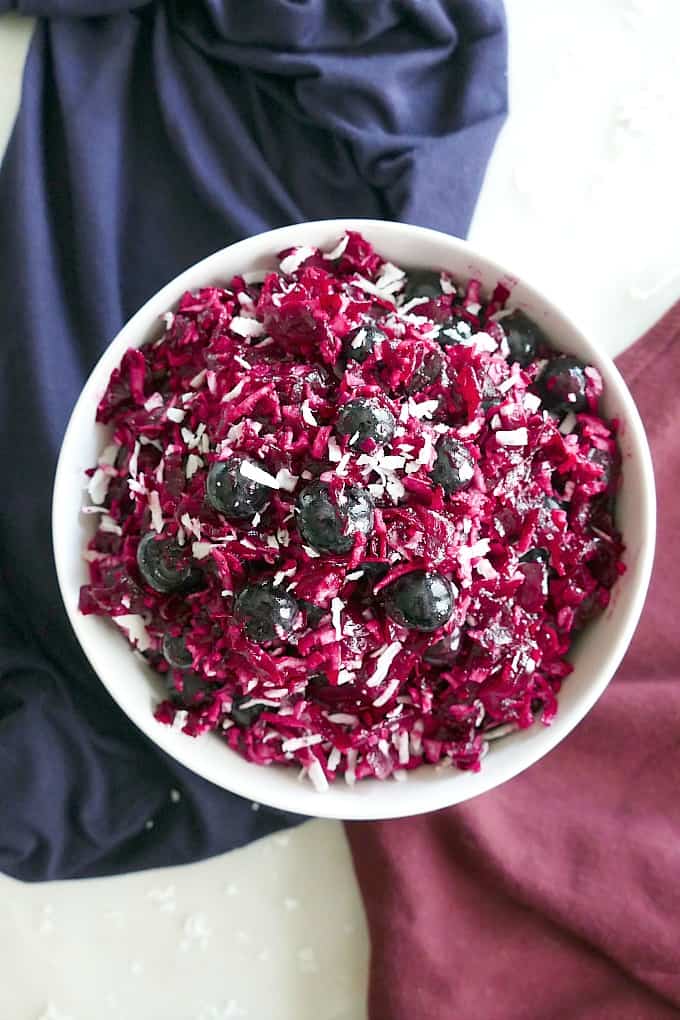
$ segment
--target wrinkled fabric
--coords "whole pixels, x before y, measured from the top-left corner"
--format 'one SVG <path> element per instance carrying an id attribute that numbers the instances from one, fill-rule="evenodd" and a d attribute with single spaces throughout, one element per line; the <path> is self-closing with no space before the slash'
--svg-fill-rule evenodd
<path id="1" fill-rule="evenodd" d="M 0 510 L 0 870 L 27 880 L 87 876 L 190 861 L 224 851 L 299 819 L 247 803 L 205 782 L 159 752 L 125 719 L 87 665 L 65 620 L 53 569 L 49 524 L 52 476 L 67 418 L 89 370 L 125 320 L 156 290 L 186 266 L 241 237 L 291 222 L 348 215 L 402 219 L 465 235 L 490 152 L 506 111 L 506 33 L 500 0 L 375 0 L 269 0 L 253 5 L 229 1 L 135 4 L 106 0 L 0 1 L 0 9 L 42 15 L 28 56 L 20 114 L 0 174 L 0 408 L 3 442 L 3 495 Z"/>
<path id="2" fill-rule="evenodd" d="M 636 636 L 614 680 L 592 712 L 552 753 L 512 781 L 467 803 L 421 818 L 348 826 L 354 861 L 365 901 L 372 943 L 370 1020 L 458 1020 L 476 1017 L 492 1020 L 659 1020 L 680 1016 L 680 886 L 680 633 L 677 620 L 680 591 L 680 504 L 676 496 L 680 468 L 680 406 L 680 304 L 618 360 L 645 422 L 655 465 L 658 501 L 657 553 L 649 596 Z"/>

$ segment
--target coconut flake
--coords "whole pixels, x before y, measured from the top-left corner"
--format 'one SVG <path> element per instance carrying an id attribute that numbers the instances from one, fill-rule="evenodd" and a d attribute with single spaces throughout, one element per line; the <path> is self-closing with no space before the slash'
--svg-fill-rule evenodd
<path id="1" fill-rule="evenodd" d="M 475 565 L 475 568 L 482 577 L 488 580 L 492 580 L 498 577 L 498 573 L 487 559 L 481 557 Z"/>
<path id="2" fill-rule="evenodd" d="M 332 463 L 339 463 L 342 457 L 342 451 L 335 437 L 331 436 L 328 441 L 327 452 L 328 460 Z"/>
<path id="3" fill-rule="evenodd" d="M 413 398 L 409 398 L 408 407 L 411 416 L 421 419 L 425 418 L 429 420 L 439 407 L 439 400 L 428 400 L 420 402 L 416 402 Z"/>
<path id="4" fill-rule="evenodd" d="M 189 384 L 192 389 L 196 389 L 200 388 L 203 384 L 208 370 L 204 369 L 200 371 L 191 379 Z"/>
<path id="5" fill-rule="evenodd" d="M 172 724 L 172 729 L 179 731 L 182 731 L 188 720 L 188 711 L 181 709 L 176 711 Z"/>
<path id="6" fill-rule="evenodd" d="M 316 249 L 308 246 L 298 246 L 292 252 L 281 260 L 280 265 L 280 271 L 286 275 L 291 275 L 295 273 L 306 260 L 316 254 Z"/>
<path id="7" fill-rule="evenodd" d="M 391 698 L 399 687 L 400 681 L 396 676 L 389 683 L 383 692 L 372 702 L 375 707 L 379 707 L 387 703 Z"/>
<path id="8" fill-rule="evenodd" d="M 160 501 L 160 497 L 158 492 L 154 490 L 148 493 L 148 503 L 151 515 L 151 526 L 157 533 L 161 533 L 164 526 L 164 521 Z"/>
<path id="9" fill-rule="evenodd" d="M 164 402 L 161 394 L 155 391 L 144 403 L 144 408 L 148 413 L 160 407 L 162 407 Z"/>
<path id="10" fill-rule="evenodd" d="M 347 474 L 347 467 L 351 458 L 351 454 L 348 450 L 341 458 L 337 465 L 336 470 L 336 475 L 343 477 Z"/>
<path id="11" fill-rule="evenodd" d="M 141 448 L 140 443 L 139 442 L 135 442 L 132 454 L 129 461 L 128 471 L 131 478 L 136 479 L 138 470 L 138 460 Z"/>
<path id="12" fill-rule="evenodd" d="M 327 791 L 329 787 L 328 781 L 321 765 L 315 756 L 307 769 L 307 773 L 314 786 L 317 791 L 322 793 Z"/>
<path id="13" fill-rule="evenodd" d="M 560 434 L 566 435 L 571 434 L 576 426 L 577 422 L 576 415 L 570 410 L 565 416 L 559 427 Z"/>
<path id="14" fill-rule="evenodd" d="M 235 399 L 240 395 L 244 388 L 246 383 L 246 379 L 241 379 L 236 383 L 232 389 L 223 395 L 221 399 L 222 403 Z"/>
<path id="15" fill-rule="evenodd" d="M 207 558 L 209 556 L 212 549 L 214 547 L 212 543 L 196 541 L 192 543 L 192 554 L 195 559 L 200 560 Z"/>
<path id="16" fill-rule="evenodd" d="M 376 687 L 385 680 L 387 676 L 392 663 L 402 648 L 401 642 L 394 641 L 382 651 L 377 659 L 376 667 L 372 675 L 366 682 L 366 686 L 371 687 Z"/>
<path id="17" fill-rule="evenodd" d="M 100 467 L 98 467 L 88 482 L 87 491 L 90 498 L 94 504 L 99 506 L 104 503 L 107 495 L 111 479 L 110 475 Z"/>
<path id="18" fill-rule="evenodd" d="M 528 432 L 525 426 L 511 430 L 499 430 L 495 432 L 495 437 L 499 445 L 514 447 L 519 447 L 527 445 L 528 441 Z"/>
<path id="19" fill-rule="evenodd" d="M 118 536 L 123 536 L 122 528 L 114 520 L 110 515 L 106 514 L 100 520 L 99 530 L 108 533 L 114 534 Z"/>
<path id="20" fill-rule="evenodd" d="M 382 455 L 379 460 L 379 469 L 381 469 L 389 472 L 399 470 L 404 468 L 406 461 L 403 456 L 395 455 Z"/>
<path id="21" fill-rule="evenodd" d="M 350 240 L 349 236 L 346 232 L 340 239 L 334 248 L 329 252 L 323 254 L 323 258 L 327 260 L 335 260 L 340 258 L 344 253 Z"/>
<path id="22" fill-rule="evenodd" d="M 479 558 L 485 556 L 490 550 L 490 540 L 486 538 L 478 541 L 470 546 L 462 546 L 458 551 L 458 558 L 461 563 L 469 562 L 473 559 Z"/>
<path id="23" fill-rule="evenodd" d="M 180 408 L 176 407 L 169 407 L 166 412 L 166 417 L 171 421 L 178 424 L 182 423 L 186 415 L 186 412 Z"/>
<path id="24" fill-rule="evenodd" d="M 348 713 L 339 712 L 335 713 L 329 714 L 327 718 L 331 722 L 338 725 L 350 725 L 355 726 L 359 723 L 359 719 L 356 715 Z"/>
<path id="25" fill-rule="evenodd" d="M 366 293 L 370 294 L 383 300 L 392 300 L 392 297 L 388 293 L 358 274 L 351 280 L 357 287 Z"/>
<path id="26" fill-rule="evenodd" d="M 334 597 L 331 602 L 331 618 L 332 624 L 335 630 L 336 639 L 340 641 L 343 635 L 342 630 L 341 614 L 343 609 L 345 608 L 345 604 L 341 598 Z"/>
<path id="27" fill-rule="evenodd" d="M 98 459 L 98 464 L 103 467 L 112 467 L 114 466 L 121 448 L 119 444 L 115 443 L 110 443 L 105 446 Z"/>
<path id="28" fill-rule="evenodd" d="M 402 289 L 405 272 L 389 261 L 383 264 L 377 277 L 375 282 L 379 291 L 390 296 L 396 292 Z"/>
<path id="29" fill-rule="evenodd" d="M 111 617 L 118 627 L 125 631 L 129 641 L 139 652 L 143 652 L 150 648 L 152 644 L 151 638 L 147 631 L 144 619 L 139 614 L 128 614 Z"/>
<path id="30" fill-rule="evenodd" d="M 400 307 L 399 314 L 406 318 L 415 325 L 423 324 L 427 322 L 427 318 L 421 316 L 409 315 L 412 309 L 428 302 L 430 298 L 423 296 L 419 296 L 411 299 Z"/>
<path id="31" fill-rule="evenodd" d="M 301 408 L 301 412 L 303 420 L 306 424 L 316 427 L 318 427 L 319 423 L 312 411 L 309 404 L 309 400 L 305 399 L 302 403 Z"/>
<path id="32" fill-rule="evenodd" d="M 347 763 L 345 773 L 345 780 L 347 784 L 351 786 L 355 784 L 356 780 L 356 774 L 355 770 L 358 757 L 358 751 L 353 748 L 348 750 L 346 755 Z"/>
<path id="33" fill-rule="evenodd" d="M 497 341 L 490 335 L 483 331 L 473 335 L 472 339 L 476 352 L 487 352 L 492 353 L 496 351 L 498 347 Z"/>
<path id="34" fill-rule="evenodd" d="M 196 472 L 205 465 L 201 457 L 193 453 L 190 453 L 187 458 L 185 473 L 187 479 L 191 479 Z"/>
<path id="35" fill-rule="evenodd" d="M 258 338 L 264 335 L 265 331 L 264 325 L 253 317 L 239 316 L 235 316 L 231 321 L 229 325 L 230 330 L 240 336 L 247 339 Z"/>
<path id="36" fill-rule="evenodd" d="M 313 746 L 322 742 L 324 738 L 321 734 L 314 734 L 288 739 L 282 742 L 281 748 L 284 753 L 292 752 Z"/>
<path id="37" fill-rule="evenodd" d="M 180 519 L 180 522 L 188 533 L 194 535 L 199 542 L 201 538 L 201 521 L 197 518 L 192 518 L 189 514 L 185 512 Z"/>
<path id="38" fill-rule="evenodd" d="M 525 409 L 531 413 L 535 413 L 541 407 L 541 398 L 536 394 L 528 392 L 524 394 L 523 403 Z"/>
<path id="39" fill-rule="evenodd" d="M 335 772 L 339 763 L 341 759 L 341 752 L 337 747 L 333 747 L 328 757 L 327 766 L 328 771 Z"/>
<path id="40" fill-rule="evenodd" d="M 299 476 L 294 475 L 286 468 L 280 468 L 276 475 L 276 481 L 279 489 L 289 492 L 293 492 L 295 489 L 299 480 Z"/>
<path id="41" fill-rule="evenodd" d="M 239 465 L 239 473 L 249 479 L 270 488 L 278 490 L 280 486 L 276 478 L 253 462 L 246 460 Z"/>

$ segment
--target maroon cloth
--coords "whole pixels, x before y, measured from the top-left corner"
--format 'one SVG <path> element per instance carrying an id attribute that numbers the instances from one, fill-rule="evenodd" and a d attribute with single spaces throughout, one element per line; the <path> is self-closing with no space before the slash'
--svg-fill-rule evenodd
<path id="1" fill-rule="evenodd" d="M 369 998 L 371 1020 L 660 1020 L 680 1016 L 680 408 L 680 303 L 619 360 L 647 428 L 655 463 L 659 508 L 657 557 L 649 597 L 636 637 L 614 681 L 586 720 L 551 754 L 512 781 L 467 803 L 427 816 L 381 823 L 352 823 L 347 828 L 370 927 L 372 956 Z"/>

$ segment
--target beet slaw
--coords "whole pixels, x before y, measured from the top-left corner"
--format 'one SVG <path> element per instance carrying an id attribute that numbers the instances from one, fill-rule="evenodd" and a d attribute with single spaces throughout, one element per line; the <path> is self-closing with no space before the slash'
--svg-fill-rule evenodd
<path id="1" fill-rule="evenodd" d="M 321 791 L 340 774 L 350 783 L 367 776 L 400 778 L 423 763 L 477 770 L 493 738 L 553 718 L 573 636 L 609 601 L 610 590 L 622 570 L 622 542 L 612 516 L 621 467 L 615 429 L 597 410 L 603 384 L 596 368 L 582 366 L 583 394 L 555 401 L 551 366 L 559 384 L 569 368 L 538 327 L 508 314 L 509 292 L 501 285 L 488 297 L 477 283 L 435 273 L 436 285 L 418 287 L 416 278 L 381 258 L 361 235 L 349 231 L 330 253 L 302 247 L 282 251 L 278 269 L 259 281 L 242 277 L 183 296 L 155 342 L 125 354 L 98 407 L 97 420 L 112 428 L 112 439 L 89 474 L 90 507 L 99 525 L 87 549 L 91 582 L 81 590 L 80 610 L 112 617 L 167 684 L 169 694 L 156 708 L 156 718 L 193 736 L 212 730 L 252 762 L 297 764 Z M 373 508 L 370 529 L 356 531 L 346 552 L 327 551 L 306 541 L 300 527 L 300 494 L 321 484 L 337 502 L 353 489 L 367 493 Z M 455 597 L 445 625 L 428 632 L 405 626 L 386 611 L 386 597 L 402 576 L 424 571 L 446 577 Z M 211 467 L 237 458 L 246 464 L 249 480 L 267 494 L 261 508 L 246 518 L 226 517 L 205 496 Z M 236 608 L 244 589 L 263 585 L 286 594 L 294 607 L 291 629 L 265 641 L 253 639 Z M 391 437 L 381 444 L 342 432 L 337 426 L 344 407 L 356 400 L 375 403 L 395 423 Z M 158 591 L 139 570 L 141 540 L 165 543 L 188 580 L 180 590 Z M 447 441 L 462 451 L 459 488 L 438 485 L 439 452 Z M 518 353 L 514 341 L 516 330 L 532 344 Z"/>

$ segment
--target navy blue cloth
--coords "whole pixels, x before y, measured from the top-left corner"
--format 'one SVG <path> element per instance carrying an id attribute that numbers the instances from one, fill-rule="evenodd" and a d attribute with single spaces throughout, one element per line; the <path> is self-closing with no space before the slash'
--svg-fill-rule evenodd
<path id="1" fill-rule="evenodd" d="M 49 0 L 11 4 L 0 0 L 0 8 L 41 15 L 30 50 L 18 120 L 0 174 L 0 413 L 3 477 L 0 522 L 0 870 L 26 880 L 81 877 L 187 862 L 218 853 L 300 820 L 247 803 L 197 777 L 157 750 L 120 712 L 84 660 L 62 610 L 52 562 L 49 517 L 53 470 L 67 418 L 88 372 L 123 322 L 157 289 L 189 264 L 239 238 L 285 223 L 346 215 L 401 219 L 465 235 L 495 139 L 506 112 L 506 38 L 501 0 L 212 0 L 140 4 L 101 0 Z"/>

